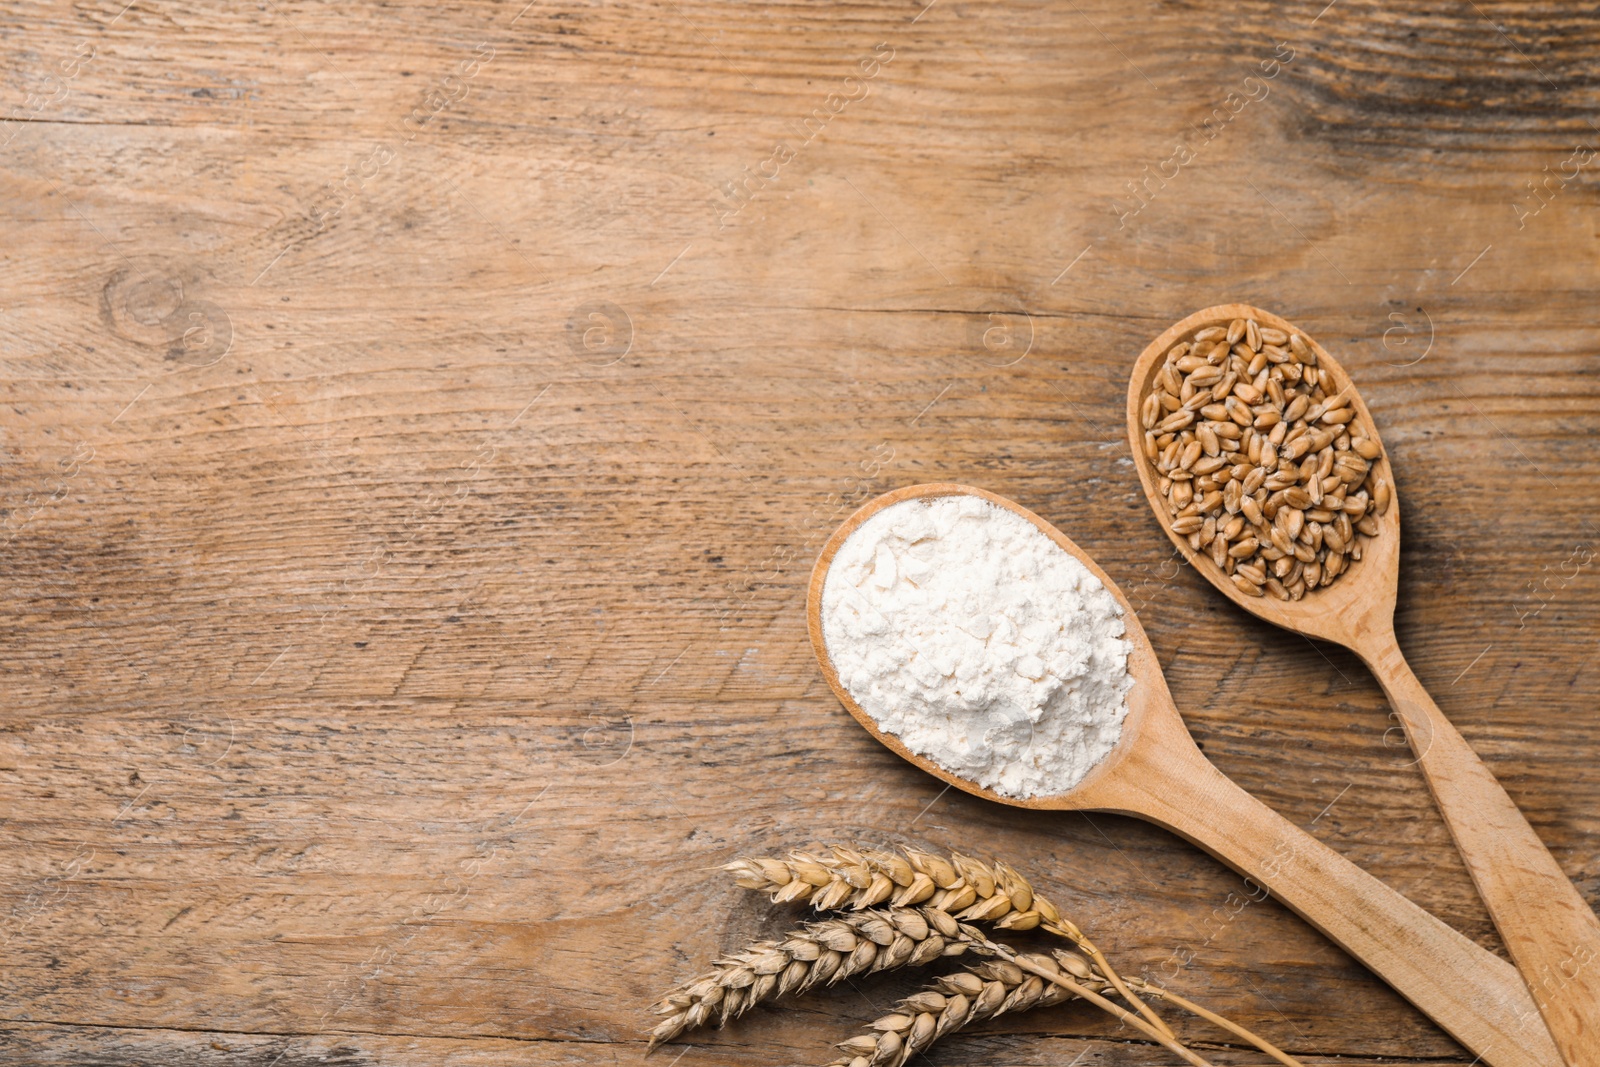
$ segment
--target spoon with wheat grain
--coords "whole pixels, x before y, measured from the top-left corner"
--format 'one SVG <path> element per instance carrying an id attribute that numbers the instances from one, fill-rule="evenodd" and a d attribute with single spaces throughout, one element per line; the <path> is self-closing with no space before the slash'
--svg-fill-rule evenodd
<path id="1" fill-rule="evenodd" d="M 1230 304 L 1204 309 L 1175 324 L 1147 347 L 1133 368 L 1128 395 L 1128 429 L 1143 488 L 1163 527 L 1191 566 L 1243 609 L 1289 630 L 1351 648 L 1377 677 L 1400 720 L 1441 813 L 1494 922 L 1531 990 L 1557 1044 L 1571 1067 L 1600 1063 L 1600 922 L 1496 779 L 1431 699 L 1398 648 L 1394 630 L 1401 523 L 1392 472 L 1369 412 L 1348 375 L 1318 343 L 1280 317 L 1246 305 Z M 1327 398 L 1320 404 L 1294 395 L 1310 389 Z M 1254 454 L 1240 445 L 1254 435 Z"/>
<path id="2" fill-rule="evenodd" d="M 941 483 L 906 487 L 870 501 L 847 520 L 826 543 L 810 578 L 807 609 L 810 637 L 825 678 L 843 705 L 869 733 L 902 757 L 958 789 L 1001 803 L 1030 809 L 1106 811 L 1135 816 L 1172 830 L 1257 882 L 1399 992 L 1486 1063 L 1496 1067 L 1559 1067 L 1560 1059 L 1516 970 L 1268 808 L 1217 770 L 1198 749 L 1180 718 L 1150 643 L 1125 597 L 1090 557 L 1047 521 L 1003 497 L 961 484 Z M 1119 738 L 1106 756 L 1068 793 L 1022 799 L 990 790 L 910 750 L 897 735 L 885 731 L 842 682 L 828 650 L 822 617 L 824 590 L 836 554 L 854 531 L 882 510 L 906 501 L 973 496 L 1024 518 L 1064 552 L 1076 558 L 1114 596 L 1123 614 L 1131 687 Z"/>

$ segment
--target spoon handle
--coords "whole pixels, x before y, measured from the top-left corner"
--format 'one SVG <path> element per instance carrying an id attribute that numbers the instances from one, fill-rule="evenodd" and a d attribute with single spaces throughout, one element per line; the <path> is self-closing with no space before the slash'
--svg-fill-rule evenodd
<path id="1" fill-rule="evenodd" d="M 1365 965 L 1491 1067 L 1560 1067 L 1561 1059 L 1517 970 L 1291 823 L 1217 771 L 1189 742 L 1185 753 L 1169 742 L 1166 753 L 1148 752 L 1153 761 L 1147 773 L 1119 775 L 1114 795 L 1105 795 L 1095 806 L 1141 817 L 1176 832 L 1253 880 Z"/>
<path id="2" fill-rule="evenodd" d="M 1390 633 L 1374 649 L 1361 651 L 1402 723 L 1428 785 L 1492 919 L 1531 990 L 1558 1046 L 1571 1066 L 1600 1064 L 1600 922 L 1495 777 L 1436 705 L 1412 671 Z"/>

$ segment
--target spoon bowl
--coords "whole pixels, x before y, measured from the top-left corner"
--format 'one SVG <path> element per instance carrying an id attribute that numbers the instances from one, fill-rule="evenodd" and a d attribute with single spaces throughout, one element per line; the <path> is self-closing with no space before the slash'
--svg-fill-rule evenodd
<path id="1" fill-rule="evenodd" d="M 1537 1018 L 1537 1008 L 1514 969 L 1281 817 L 1222 775 L 1199 751 L 1178 713 L 1151 645 L 1124 594 L 1085 552 L 1047 521 L 1001 496 L 953 482 L 906 487 L 872 500 L 845 521 L 824 546 L 809 581 L 807 611 L 809 634 L 825 678 L 843 705 L 868 732 L 900 756 L 948 784 L 991 801 L 1030 809 L 1107 811 L 1142 818 L 1178 833 L 1261 885 L 1382 978 L 1492 1067 L 1556 1067 L 1560 1057 Z M 987 789 L 910 750 L 897 736 L 884 730 L 841 682 L 828 650 L 822 622 L 823 592 L 834 557 L 848 538 L 877 512 L 907 500 L 971 495 L 1022 517 L 1101 580 L 1122 610 L 1132 687 L 1126 695 L 1128 711 L 1115 747 L 1073 788 L 1059 795 L 1018 798 Z"/>
<path id="2" fill-rule="evenodd" d="M 1172 528 L 1159 484 L 1162 476 L 1145 452 L 1141 405 L 1173 346 L 1197 330 L 1242 319 L 1302 337 L 1349 400 L 1367 437 L 1381 447 L 1374 420 L 1348 374 L 1318 343 L 1280 317 L 1245 304 L 1229 304 L 1203 309 L 1177 323 L 1150 344 L 1135 362 L 1130 381 L 1127 411 L 1129 437 L 1143 489 L 1161 525 L 1190 566 L 1244 610 L 1293 632 L 1343 645 L 1358 654 L 1377 677 L 1402 724 L 1425 779 L 1491 917 L 1528 983 L 1536 989 L 1542 1015 L 1570 1067 L 1600 1062 L 1600 922 L 1493 775 L 1434 702 L 1406 662 L 1394 635 L 1401 536 L 1400 505 L 1387 449 L 1372 463 L 1391 488 L 1391 501 L 1375 535 L 1362 541 L 1362 555 L 1329 585 L 1309 589 L 1298 602 L 1243 594 L 1213 561 Z"/>
<path id="3" fill-rule="evenodd" d="M 1139 406 L 1152 387 L 1166 354 L 1177 342 L 1198 329 L 1244 319 L 1289 333 L 1300 333 L 1317 357 L 1316 366 L 1327 368 L 1340 386 L 1350 390 L 1351 406 L 1374 441 L 1378 440 L 1373 418 L 1342 366 L 1309 336 L 1276 315 L 1240 303 L 1207 308 L 1176 323 L 1148 346 L 1133 367 L 1128 397 L 1128 422 L 1136 466 L 1149 504 L 1163 520 L 1161 525 L 1187 563 L 1243 609 L 1281 627 L 1352 648 L 1371 645 L 1392 634 L 1392 620 L 1397 597 L 1401 521 L 1397 491 L 1385 514 L 1376 517 L 1380 531 L 1363 541 L 1363 558 L 1347 565 L 1343 574 L 1329 586 L 1308 591 L 1301 601 L 1284 601 L 1271 596 L 1251 597 L 1238 590 L 1203 552 L 1193 548 L 1185 535 L 1174 532 L 1166 518 L 1166 505 L 1157 485 L 1161 476 L 1143 450 Z M 1386 449 L 1372 464 L 1378 476 L 1396 485 Z"/>
<path id="4" fill-rule="evenodd" d="M 847 519 L 825 544 L 811 575 L 807 608 L 809 633 L 824 677 L 851 715 L 874 737 L 904 759 L 960 790 L 1000 803 L 1039 810 L 1107 810 L 1102 784 L 1128 760 L 1136 739 L 1146 733 L 1170 733 L 1173 722 L 1161 720 L 1167 710 L 1175 721 L 1178 716 L 1151 646 L 1131 608 L 1113 582 L 1084 551 L 1046 520 L 1010 501 L 988 491 L 953 483 L 932 483 L 902 488 L 875 498 Z M 933 499 L 946 496 L 974 496 L 1024 517 L 1062 549 L 1080 561 L 1113 594 L 1123 612 L 1129 651 L 1129 674 L 1137 680 L 1127 695 L 1128 710 L 1117 745 L 1067 794 L 1024 798 L 998 793 L 953 772 L 908 748 L 896 735 L 882 730 L 875 719 L 856 701 L 840 679 L 827 651 L 821 618 L 823 590 L 830 565 L 841 546 L 861 525 L 881 510 L 912 499 Z M 1176 724 L 1183 740 L 1199 755 L 1180 719 Z"/>

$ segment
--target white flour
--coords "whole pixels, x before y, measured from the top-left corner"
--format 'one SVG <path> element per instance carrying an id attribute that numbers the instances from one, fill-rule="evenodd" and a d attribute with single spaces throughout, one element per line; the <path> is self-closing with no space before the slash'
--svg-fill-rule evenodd
<path id="1" fill-rule="evenodd" d="M 1066 793 L 1115 747 L 1127 711 L 1126 694 L 1131 685 L 1121 607 L 1100 580 L 1026 519 L 973 495 L 904 501 L 880 511 L 848 537 L 831 564 L 822 595 L 821 613 L 825 644 L 843 685 L 867 714 L 914 752 L 997 793 L 1022 798 Z"/>

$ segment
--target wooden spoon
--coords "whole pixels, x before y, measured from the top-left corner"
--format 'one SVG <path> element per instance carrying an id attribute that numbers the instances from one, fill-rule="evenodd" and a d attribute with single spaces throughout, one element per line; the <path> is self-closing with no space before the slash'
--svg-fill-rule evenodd
<path id="1" fill-rule="evenodd" d="M 1030 809 L 1107 811 L 1139 817 L 1176 832 L 1258 883 L 1378 975 L 1485 1062 L 1496 1067 L 1558 1067 L 1560 1059 L 1516 970 L 1272 811 L 1219 772 L 1199 751 L 1179 716 L 1150 643 L 1122 593 L 1088 555 L 1048 522 L 1005 498 L 965 485 L 942 483 L 903 488 L 870 501 L 847 520 L 826 543 L 811 575 L 807 606 L 809 633 L 825 678 L 845 707 L 872 735 L 903 758 L 959 789 L 1001 803 Z M 1023 516 L 1100 579 L 1123 608 L 1133 686 L 1127 696 L 1129 710 L 1117 745 L 1074 790 L 1062 795 L 1021 799 L 992 792 L 908 750 L 896 736 L 883 732 L 841 683 L 828 652 L 821 622 L 822 593 L 830 566 L 842 543 L 873 514 L 901 501 L 969 494 Z"/>
<path id="2" fill-rule="evenodd" d="M 1308 591 L 1299 602 L 1244 595 L 1204 554 L 1192 550 L 1187 538 L 1172 532 L 1157 484 L 1159 476 L 1145 456 L 1139 407 L 1171 346 L 1196 329 L 1243 319 L 1290 333 L 1299 332 L 1351 401 L 1373 441 L 1378 440 L 1371 415 L 1342 367 L 1310 337 L 1276 315 L 1239 303 L 1204 309 L 1175 324 L 1146 348 L 1133 368 L 1128 397 L 1128 430 L 1144 490 L 1162 525 L 1189 564 L 1232 600 L 1253 614 L 1294 632 L 1340 644 L 1354 651 L 1377 677 L 1404 727 L 1427 783 L 1484 902 L 1570 1067 L 1600 1066 L 1600 922 L 1496 779 L 1439 709 L 1404 660 L 1394 634 L 1401 524 L 1398 494 L 1379 521 L 1379 533 L 1363 542 L 1363 558 L 1353 563 L 1332 584 Z M 1375 462 L 1378 474 L 1394 485 L 1387 452 Z"/>

